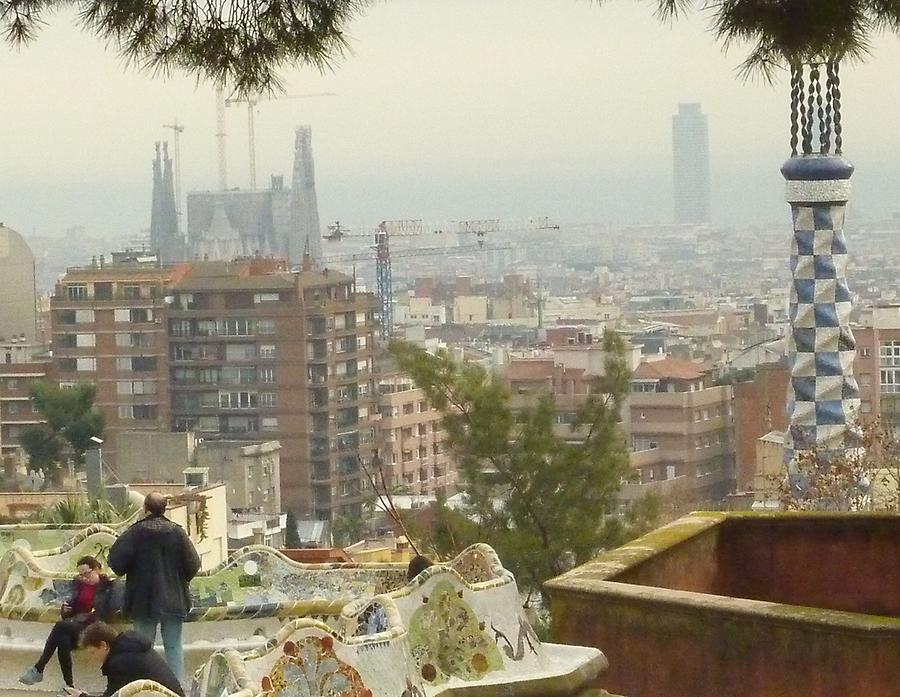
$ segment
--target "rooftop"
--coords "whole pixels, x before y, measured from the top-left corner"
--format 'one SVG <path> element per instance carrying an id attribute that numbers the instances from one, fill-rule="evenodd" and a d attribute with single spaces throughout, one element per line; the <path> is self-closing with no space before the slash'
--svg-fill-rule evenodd
<path id="1" fill-rule="evenodd" d="M 633 373 L 633 378 L 640 380 L 657 380 L 662 379 L 693 380 L 703 378 L 706 372 L 701 364 L 682 359 L 668 357 L 662 360 L 642 362 Z"/>

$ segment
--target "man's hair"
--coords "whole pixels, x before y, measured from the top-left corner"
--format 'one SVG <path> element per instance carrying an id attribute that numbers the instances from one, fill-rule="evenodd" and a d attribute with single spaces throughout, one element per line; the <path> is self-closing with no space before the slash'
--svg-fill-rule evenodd
<path id="1" fill-rule="evenodd" d="M 162 516 L 167 511 L 167 499 L 165 495 L 159 492 L 151 492 L 145 497 L 144 504 L 145 510 L 152 515 L 157 516 Z"/>
<path id="2" fill-rule="evenodd" d="M 421 555 L 417 555 L 410 561 L 407 572 L 407 580 L 411 580 L 413 579 L 426 569 L 432 566 L 433 564 L 429 559 Z"/>
<path id="3" fill-rule="evenodd" d="M 119 634 L 117 630 L 111 626 L 101 621 L 97 621 L 88 625 L 82 632 L 80 636 L 80 645 L 83 647 L 98 647 L 103 643 L 112 646 Z"/>
<path id="4" fill-rule="evenodd" d="M 98 570 L 102 568 L 102 564 L 95 557 L 91 556 L 85 556 L 80 558 L 77 562 L 76 567 L 84 565 L 88 566 L 91 570 Z"/>

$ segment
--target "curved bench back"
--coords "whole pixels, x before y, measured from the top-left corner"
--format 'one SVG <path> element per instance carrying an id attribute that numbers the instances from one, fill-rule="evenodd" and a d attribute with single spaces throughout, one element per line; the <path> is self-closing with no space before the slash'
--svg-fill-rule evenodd
<path id="1" fill-rule="evenodd" d="M 337 617 L 347 603 L 360 598 L 367 598 L 399 588 L 405 583 L 405 566 L 401 564 L 300 564 L 267 547 L 255 546 L 241 549 L 216 569 L 200 573 L 190 584 L 193 608 L 188 621 L 211 621 L 267 617 Z M 22 545 L 15 546 L 0 557 L 0 615 L 20 619 L 51 621 L 58 619 L 59 606 L 69 595 L 77 561 L 80 557 L 90 554 L 105 562 L 109 548 L 116 539 L 115 530 L 102 526 L 93 526 L 84 530 L 61 547 L 34 552 Z M 116 579 L 115 584 L 121 588 L 122 581 Z"/>
<path id="2" fill-rule="evenodd" d="M 413 664 L 396 608 L 387 596 L 380 596 L 374 600 L 383 608 L 386 626 L 382 631 L 361 636 L 346 637 L 319 622 L 307 619 L 292 620 L 264 648 L 242 655 L 230 650 L 216 653 L 196 675 L 191 697 L 251 697 L 255 695 L 271 695 L 289 687 L 291 694 L 306 695 L 338 694 L 348 697 L 399 697 L 403 695 L 425 697 L 421 683 L 409 669 Z"/>

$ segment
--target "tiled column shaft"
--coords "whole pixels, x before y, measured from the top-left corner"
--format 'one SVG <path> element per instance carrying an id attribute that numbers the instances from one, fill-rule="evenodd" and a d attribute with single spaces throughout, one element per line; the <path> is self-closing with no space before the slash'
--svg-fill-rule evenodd
<path id="1" fill-rule="evenodd" d="M 788 161 L 782 170 L 787 180 L 787 201 L 791 204 L 794 230 L 791 258 L 792 280 L 789 311 L 788 359 L 791 376 L 787 400 L 788 432 L 785 439 L 784 463 L 790 466 L 799 450 L 817 450 L 825 458 L 846 448 L 845 437 L 858 412 L 859 392 L 853 373 L 855 342 L 850 326 L 851 300 L 846 278 L 847 254 L 844 232 L 844 218 L 851 187 L 849 181 L 854 167 L 843 158 L 826 156 L 798 156 Z"/>

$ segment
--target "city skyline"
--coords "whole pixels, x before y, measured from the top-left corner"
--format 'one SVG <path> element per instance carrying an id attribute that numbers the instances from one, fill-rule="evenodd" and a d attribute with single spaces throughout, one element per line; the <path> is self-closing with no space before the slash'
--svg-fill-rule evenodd
<path id="1" fill-rule="evenodd" d="M 534 3 L 512 15 L 513 3 L 457 3 L 452 7 L 422 7 L 400 0 L 374 7 L 350 28 L 352 52 L 324 76 L 310 70 L 285 70 L 286 92 L 334 91 L 336 99 L 266 102 L 257 108 L 258 178 L 290 173 L 289 135 L 298 123 L 310 123 L 316 132 L 321 218 L 366 224 L 393 217 L 440 218 L 544 214 L 576 222 L 638 223 L 669 220 L 669 116 L 678 102 L 701 101 L 711 119 L 726 126 L 713 134 L 714 222 L 737 224 L 781 219 L 781 184 L 774 166 L 788 155 L 780 124 L 787 116 L 783 75 L 775 88 L 757 82 L 743 83 L 734 74 L 741 48 L 723 56 L 700 16 L 665 27 L 643 6 Z M 62 12 L 27 50 L 6 53 L 9 67 L 0 80 L 21 121 L 34 127 L 24 138 L 12 127 L 0 136 L 1 149 L 21 165 L 15 173 L 0 173 L 0 206 L 8 223 L 24 233 L 60 233 L 68 226 L 83 225 L 94 232 L 130 237 L 148 226 L 148 148 L 169 134 L 161 125 L 182 119 L 183 191 L 213 188 L 216 180 L 214 89 L 177 74 L 164 81 L 129 69 L 93 39 L 69 28 Z M 868 134 L 888 129 L 887 112 L 867 105 L 900 96 L 900 86 L 880 77 L 900 54 L 900 41 L 878 37 L 875 48 L 881 61 L 845 68 L 845 93 L 854 105 L 848 153 L 859 167 L 857 207 L 877 217 L 891 211 L 896 145 L 878 146 Z M 228 109 L 230 182 L 247 185 L 246 108 Z M 669 83 L 658 80 L 678 55 L 680 80 Z M 64 51 L 80 57 L 74 65 L 60 66 L 57 56 Z M 467 49 L 490 44 L 488 56 L 467 57 Z M 554 41 L 563 31 L 567 42 Z"/>

